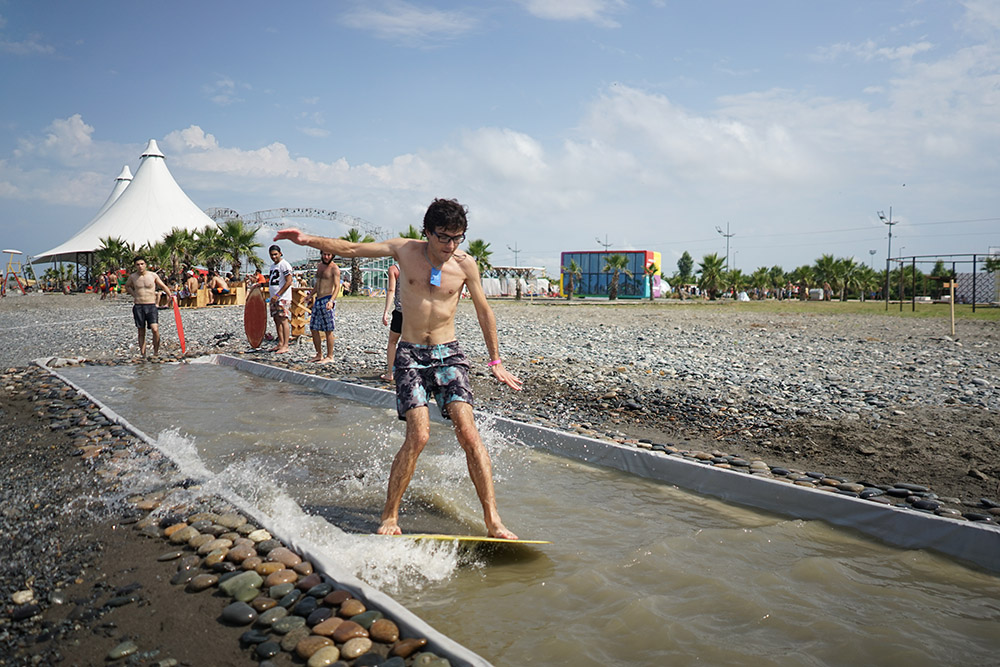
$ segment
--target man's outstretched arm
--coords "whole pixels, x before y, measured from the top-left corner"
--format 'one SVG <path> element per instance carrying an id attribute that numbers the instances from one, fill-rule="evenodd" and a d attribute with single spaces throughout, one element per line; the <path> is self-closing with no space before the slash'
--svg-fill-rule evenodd
<path id="1" fill-rule="evenodd" d="M 321 251 L 344 257 L 396 257 L 397 250 L 401 243 L 405 243 L 407 239 L 398 238 L 380 242 L 366 243 L 354 243 L 341 239 L 337 239 L 307 234 L 296 228 L 290 228 L 277 231 L 273 241 L 287 240 L 299 245 L 315 248 Z"/>
<path id="2" fill-rule="evenodd" d="M 482 286 L 477 266 L 473 262 L 467 271 L 466 285 L 475 308 L 478 320 L 491 361 L 489 367 L 494 377 L 499 381 L 516 390 L 522 390 L 522 381 L 504 368 L 500 355 L 496 321 L 494 314 L 486 299 Z"/>

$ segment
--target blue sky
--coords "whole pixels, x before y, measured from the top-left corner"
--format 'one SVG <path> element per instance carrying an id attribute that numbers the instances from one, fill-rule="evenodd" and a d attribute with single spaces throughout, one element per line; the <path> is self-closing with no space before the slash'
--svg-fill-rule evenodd
<path id="1" fill-rule="evenodd" d="M 730 265 L 749 272 L 759 266 L 812 264 L 823 253 L 883 265 L 887 248 L 886 229 L 875 211 L 893 209 L 893 255 L 985 252 L 1000 242 L 1000 4 L 992 0 L 738 1 L 543 0 L 308 2 L 0 2 L 0 244 L 36 254 L 62 242 L 88 221 L 107 197 L 123 164 L 135 171 L 147 140 L 156 139 L 177 182 L 201 208 L 228 207 L 244 213 L 284 207 L 311 207 L 349 213 L 394 234 L 419 221 L 433 197 L 455 197 L 470 207 L 470 237 L 489 241 L 495 265 L 519 263 L 558 271 L 560 250 L 599 250 L 598 238 L 615 248 L 660 250 L 668 274 L 686 249 L 695 259 L 727 248 L 716 228 L 730 229 Z M 331 237 L 346 233 L 343 224 L 297 218 L 288 222 Z"/>

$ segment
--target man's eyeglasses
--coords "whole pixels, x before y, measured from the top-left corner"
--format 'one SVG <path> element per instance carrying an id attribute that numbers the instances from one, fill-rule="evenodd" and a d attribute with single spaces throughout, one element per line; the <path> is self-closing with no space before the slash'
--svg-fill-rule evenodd
<path id="1" fill-rule="evenodd" d="M 435 231 L 430 232 L 435 235 L 441 243 L 446 244 L 454 242 L 459 246 L 466 238 L 466 234 L 456 235 L 448 235 L 439 233 Z"/>

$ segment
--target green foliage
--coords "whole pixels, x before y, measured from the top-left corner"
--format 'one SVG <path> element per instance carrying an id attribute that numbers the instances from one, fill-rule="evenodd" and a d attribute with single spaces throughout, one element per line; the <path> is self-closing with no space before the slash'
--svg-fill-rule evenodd
<path id="1" fill-rule="evenodd" d="M 399 237 L 403 238 L 416 239 L 421 239 L 423 236 L 422 232 L 411 224 L 406 231 L 399 233 Z"/>
<path id="2" fill-rule="evenodd" d="M 568 266 L 563 266 L 562 269 L 563 273 L 568 277 L 567 300 L 571 300 L 574 290 L 574 279 L 579 279 L 582 275 L 582 267 L 574 260 L 572 258 Z"/>
<path id="3" fill-rule="evenodd" d="M 602 270 L 604 272 L 612 272 L 611 283 L 609 287 L 609 300 L 616 300 L 618 296 L 618 291 L 620 278 L 620 274 L 624 273 L 630 277 L 634 275 L 627 269 L 628 259 L 625 255 L 617 254 L 612 254 L 605 258 L 605 265 Z"/>
<path id="4" fill-rule="evenodd" d="M 469 240 L 467 251 L 469 255 L 473 257 L 481 274 L 486 271 L 492 268 L 489 259 L 493 252 L 489 250 L 490 244 L 481 239 Z"/>
<path id="5" fill-rule="evenodd" d="M 230 264 L 235 279 L 239 279 L 242 260 L 244 256 L 256 265 L 262 265 L 262 260 L 256 253 L 256 249 L 263 246 L 255 239 L 260 227 L 249 227 L 241 219 L 231 219 L 223 222 L 220 226 L 220 236 L 219 243 L 224 249 L 223 256 Z"/>
<path id="6" fill-rule="evenodd" d="M 693 277 L 693 272 L 694 262 L 690 254 L 685 250 L 677 262 L 677 267 L 678 271 L 676 275 L 676 281 L 686 284 L 691 282 Z"/>
<path id="7" fill-rule="evenodd" d="M 717 253 L 713 253 L 704 256 L 702 261 L 699 265 L 699 276 L 698 286 L 708 295 L 710 299 L 715 299 L 719 291 L 724 285 L 724 274 L 725 258 L 719 257 Z"/>

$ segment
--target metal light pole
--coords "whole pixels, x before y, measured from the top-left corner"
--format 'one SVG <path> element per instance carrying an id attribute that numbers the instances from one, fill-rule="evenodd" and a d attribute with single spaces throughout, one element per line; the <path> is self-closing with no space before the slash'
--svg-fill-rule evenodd
<path id="1" fill-rule="evenodd" d="M 891 247 L 892 231 L 892 226 L 899 221 L 892 221 L 892 207 L 890 206 L 888 219 L 885 215 L 883 211 L 878 211 L 877 213 L 882 222 L 887 225 L 889 229 L 888 236 L 888 246 L 886 264 L 885 291 L 885 302 L 886 310 L 888 310 L 889 300 L 889 291 L 890 283 L 889 279 L 890 269 Z"/>
<path id="2" fill-rule="evenodd" d="M 518 261 L 518 253 L 520 252 L 517 247 L 516 241 L 512 249 L 509 244 L 507 249 L 514 253 L 514 263 L 515 267 L 519 266 Z"/>
<path id="3" fill-rule="evenodd" d="M 729 256 L 729 239 L 736 234 L 728 232 L 730 229 L 729 222 L 727 222 L 726 232 L 724 234 L 719 226 L 716 226 L 716 230 L 718 233 L 726 238 L 726 270 L 728 274 L 729 268 L 728 260 Z"/>
<path id="4" fill-rule="evenodd" d="M 870 265 L 870 267 L 873 271 L 873 264 L 874 256 L 877 252 L 878 251 L 874 249 L 870 249 L 869 252 L 871 256 Z"/>

